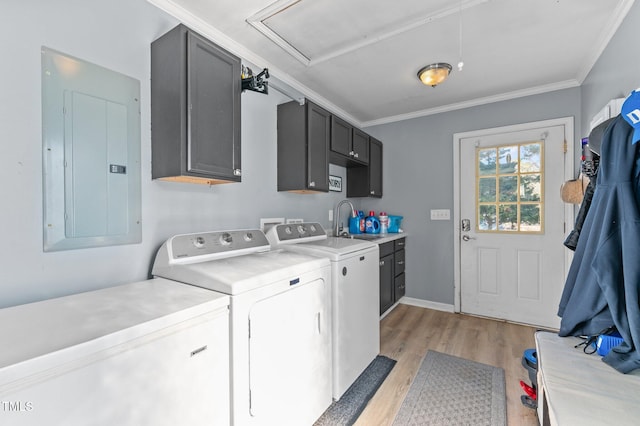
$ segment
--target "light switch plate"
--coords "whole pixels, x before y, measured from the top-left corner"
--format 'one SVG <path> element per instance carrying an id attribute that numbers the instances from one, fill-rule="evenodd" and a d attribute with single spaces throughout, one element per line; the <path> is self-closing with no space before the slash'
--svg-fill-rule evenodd
<path id="1" fill-rule="evenodd" d="M 431 210 L 430 211 L 430 216 L 431 220 L 450 220 L 450 210 L 448 209 L 433 209 Z"/>

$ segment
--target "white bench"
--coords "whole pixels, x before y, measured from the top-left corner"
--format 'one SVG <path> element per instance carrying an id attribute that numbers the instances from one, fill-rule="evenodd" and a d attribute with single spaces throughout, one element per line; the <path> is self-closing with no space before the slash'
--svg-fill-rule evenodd
<path id="1" fill-rule="evenodd" d="M 618 372 L 602 361 L 600 356 L 596 354 L 588 355 L 583 352 L 582 347 L 573 348 L 583 340 L 575 337 L 560 337 L 554 333 L 540 331 L 535 334 L 538 365 L 537 379 L 538 391 L 538 417 L 540 425 L 577 425 L 581 426 L 594 425 L 640 425 L 640 370 L 636 370 L 626 375 Z"/>

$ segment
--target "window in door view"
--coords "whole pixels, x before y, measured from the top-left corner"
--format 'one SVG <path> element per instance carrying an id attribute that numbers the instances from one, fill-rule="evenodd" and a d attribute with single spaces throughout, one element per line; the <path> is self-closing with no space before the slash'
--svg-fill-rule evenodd
<path id="1" fill-rule="evenodd" d="M 543 140 L 490 147 L 476 148 L 476 223 L 478 232 L 511 233 L 515 232 L 540 234 L 544 232 L 543 210 L 544 201 L 543 186 L 544 178 L 543 151 L 544 147 Z"/>

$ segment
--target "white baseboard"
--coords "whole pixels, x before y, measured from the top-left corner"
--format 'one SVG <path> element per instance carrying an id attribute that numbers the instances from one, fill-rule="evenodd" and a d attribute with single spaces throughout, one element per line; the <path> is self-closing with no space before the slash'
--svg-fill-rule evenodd
<path id="1" fill-rule="evenodd" d="M 441 311 L 453 313 L 454 311 L 454 306 L 450 304 L 447 304 L 436 302 L 420 299 L 407 297 L 403 297 L 397 302 L 399 303 L 431 309 Z"/>

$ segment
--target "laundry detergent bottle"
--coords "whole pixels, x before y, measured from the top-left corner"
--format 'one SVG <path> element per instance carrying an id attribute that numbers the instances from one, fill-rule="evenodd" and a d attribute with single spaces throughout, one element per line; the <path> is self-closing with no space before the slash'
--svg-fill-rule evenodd
<path id="1" fill-rule="evenodd" d="M 369 215 L 365 218 L 365 232 L 368 233 L 372 234 L 376 234 L 380 233 L 380 221 L 375 216 L 375 212 L 373 211 L 369 211 Z"/>

